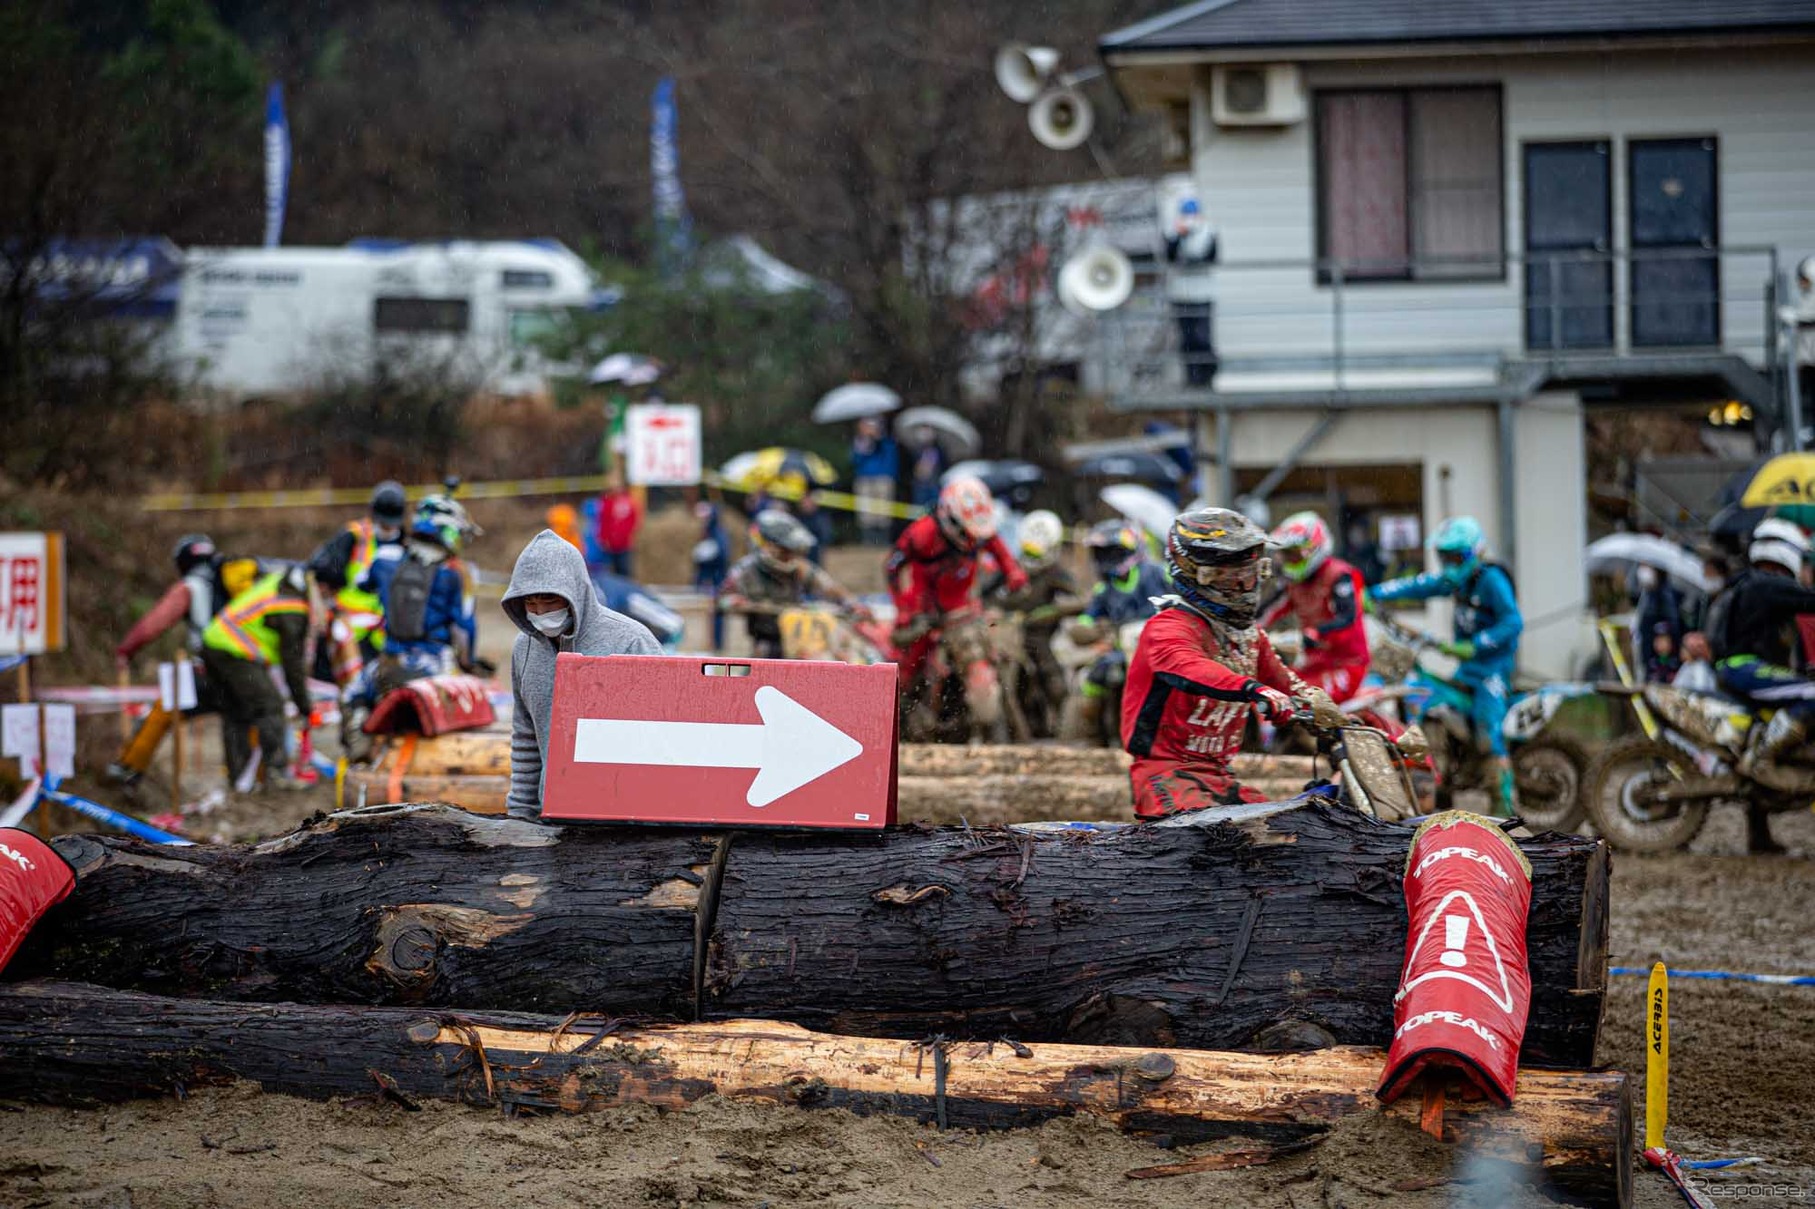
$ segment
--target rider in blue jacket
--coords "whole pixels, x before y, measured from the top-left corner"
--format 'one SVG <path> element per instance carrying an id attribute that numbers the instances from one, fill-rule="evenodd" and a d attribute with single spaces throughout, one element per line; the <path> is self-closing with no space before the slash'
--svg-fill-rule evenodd
<path id="1" fill-rule="evenodd" d="M 1453 679 L 1472 690 L 1473 708 L 1472 721 L 1478 741 L 1485 738 L 1499 767 L 1499 811 L 1512 814 L 1512 778 L 1503 729 L 1523 622 L 1512 577 L 1504 566 L 1484 559 L 1485 541 L 1480 524 L 1473 517 L 1457 516 L 1444 521 L 1432 542 L 1440 564 L 1439 572 L 1384 582 L 1367 590 L 1366 603 L 1454 597 L 1454 639 L 1438 648 L 1461 661 Z"/>

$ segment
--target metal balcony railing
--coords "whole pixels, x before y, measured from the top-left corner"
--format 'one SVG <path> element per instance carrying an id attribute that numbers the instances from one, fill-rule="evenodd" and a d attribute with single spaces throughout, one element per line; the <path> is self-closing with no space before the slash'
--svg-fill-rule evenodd
<path id="1" fill-rule="evenodd" d="M 1778 391 L 1784 378 L 1778 304 L 1788 288 L 1775 247 L 1737 247 L 1513 252 L 1492 260 L 1432 259 L 1414 263 L 1362 264 L 1329 260 L 1234 260 L 1199 270 L 1198 293 L 1210 299 L 1210 350 L 1184 347 L 1176 270 L 1143 274 L 1130 302 L 1098 318 L 1092 342 L 1098 378 L 1110 396 L 1122 399 L 1310 391 L 1343 392 L 1505 381 L 1526 366 L 1546 365 L 1587 376 L 1614 374 L 1621 365 L 1658 367 L 1739 357 Z"/>

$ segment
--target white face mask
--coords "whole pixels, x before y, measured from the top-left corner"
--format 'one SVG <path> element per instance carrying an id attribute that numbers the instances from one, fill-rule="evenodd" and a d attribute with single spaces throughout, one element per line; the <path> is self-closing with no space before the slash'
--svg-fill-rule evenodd
<path id="1" fill-rule="evenodd" d="M 564 632 L 569 624 L 571 613 L 566 607 L 552 611 L 541 613 L 532 613 L 527 615 L 530 624 L 539 632 L 546 636 L 554 637 Z"/>

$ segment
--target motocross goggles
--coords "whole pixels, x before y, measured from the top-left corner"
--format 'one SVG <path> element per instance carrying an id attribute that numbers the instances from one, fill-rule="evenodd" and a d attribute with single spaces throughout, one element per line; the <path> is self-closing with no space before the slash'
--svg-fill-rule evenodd
<path id="1" fill-rule="evenodd" d="M 1198 587 L 1226 593 L 1238 593 L 1256 591 L 1261 582 L 1271 575 L 1271 559 L 1262 557 L 1243 562 L 1215 565 L 1189 564 L 1189 568 Z"/>

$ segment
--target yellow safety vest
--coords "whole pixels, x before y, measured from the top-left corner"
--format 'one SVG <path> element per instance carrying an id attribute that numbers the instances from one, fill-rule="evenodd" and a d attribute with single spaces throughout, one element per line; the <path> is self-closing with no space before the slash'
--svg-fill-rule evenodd
<path id="1" fill-rule="evenodd" d="M 336 595 L 337 610 L 352 629 L 355 641 L 364 641 L 370 635 L 376 634 L 378 643 L 382 644 L 382 602 L 377 594 L 357 587 L 373 563 L 378 546 L 373 523 L 367 519 L 349 523 L 347 529 L 355 534 L 356 541 L 345 570 L 345 584 Z"/>
<path id="2" fill-rule="evenodd" d="M 266 623 L 270 617 L 278 615 L 307 615 L 309 607 L 307 600 L 278 591 L 286 572 L 281 570 L 268 573 L 234 599 L 210 622 L 203 635 L 204 646 L 247 660 L 272 665 L 280 662 L 280 636 Z"/>

